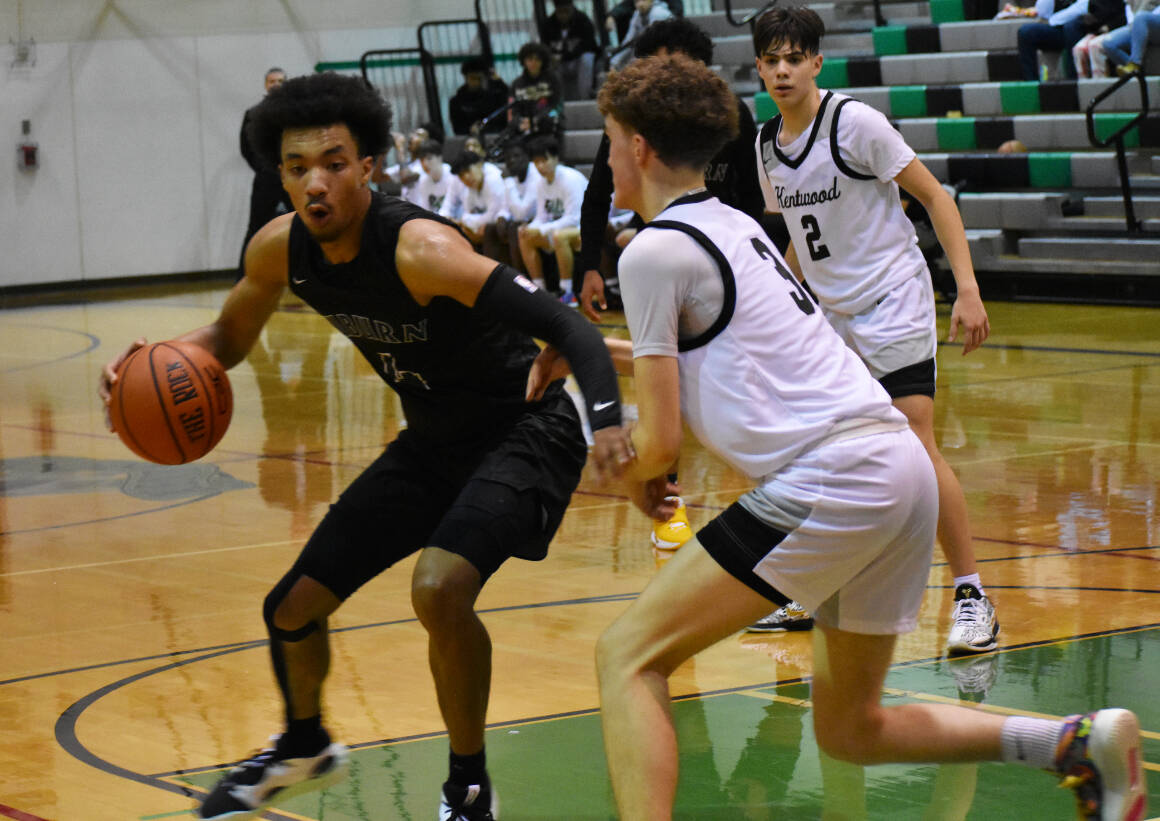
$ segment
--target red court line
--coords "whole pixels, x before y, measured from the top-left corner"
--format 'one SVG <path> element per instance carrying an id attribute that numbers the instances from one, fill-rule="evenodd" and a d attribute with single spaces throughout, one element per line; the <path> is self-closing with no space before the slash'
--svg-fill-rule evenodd
<path id="1" fill-rule="evenodd" d="M 6 805 L 0 804 L 0 816 L 13 819 L 17 821 L 47 821 L 47 819 L 15 809 Z"/>

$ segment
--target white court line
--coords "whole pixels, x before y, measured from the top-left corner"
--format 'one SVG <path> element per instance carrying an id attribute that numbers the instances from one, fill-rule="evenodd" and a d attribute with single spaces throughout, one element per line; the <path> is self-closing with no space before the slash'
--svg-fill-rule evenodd
<path id="1" fill-rule="evenodd" d="M 146 556 L 124 559 L 56 567 L 0 573 L 0 578 L 5 578 L 54 572 L 59 572 L 141 562 L 172 559 L 226 552 L 286 545 L 304 542 L 306 540 L 285 540 L 272 542 L 178 553 Z"/>

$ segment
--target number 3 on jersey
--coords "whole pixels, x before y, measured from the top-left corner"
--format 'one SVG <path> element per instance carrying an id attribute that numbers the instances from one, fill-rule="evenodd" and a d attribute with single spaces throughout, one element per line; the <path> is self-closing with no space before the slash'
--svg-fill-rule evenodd
<path id="1" fill-rule="evenodd" d="M 809 315 L 815 313 L 815 302 L 809 293 L 788 268 L 783 264 L 778 256 L 756 237 L 752 237 L 751 243 L 758 256 L 770 262 L 781 277 L 793 285 L 793 291 L 790 295 L 793 301 L 804 314 Z"/>

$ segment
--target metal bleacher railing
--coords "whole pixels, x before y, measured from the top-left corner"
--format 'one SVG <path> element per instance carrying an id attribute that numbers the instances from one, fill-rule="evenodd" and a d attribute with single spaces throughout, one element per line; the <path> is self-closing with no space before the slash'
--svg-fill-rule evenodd
<path id="1" fill-rule="evenodd" d="M 1148 91 L 1143 72 L 1139 71 L 1123 77 L 1094 97 L 1085 109 L 1087 131 L 1090 142 L 1095 147 L 1104 148 L 1114 144 L 1116 153 L 1127 231 L 1134 234 L 1143 231 L 1142 223 L 1136 219 L 1132 198 L 1131 185 L 1124 143 L 1125 134 L 1140 123 L 1147 116 L 1149 108 Z M 1138 80 L 1140 92 L 1140 110 L 1138 114 L 1111 134 L 1102 138 L 1097 133 L 1095 111 L 1101 101 L 1110 96 L 1120 88 L 1133 80 Z"/>
<path id="2" fill-rule="evenodd" d="M 778 0 L 770 0 L 760 7 L 754 10 L 739 20 L 734 16 L 733 4 L 732 0 L 724 0 L 724 9 L 725 16 L 729 23 L 737 28 L 748 27 L 752 30 L 754 20 L 766 11 L 778 4 Z"/>
<path id="3" fill-rule="evenodd" d="M 392 105 L 395 128 L 406 132 L 425 122 L 441 117 L 433 60 L 420 48 L 398 48 L 367 51 L 359 59 L 359 69 L 364 79 L 378 90 Z"/>
<path id="4" fill-rule="evenodd" d="M 405 132 L 425 123 L 434 122 L 445 128 L 446 121 L 446 102 L 462 82 L 460 66 L 467 57 L 479 55 L 492 59 L 493 53 L 490 33 L 485 23 L 478 17 L 425 22 L 417 28 L 417 47 L 370 50 L 361 55 L 358 66 L 363 78 L 378 90 L 394 107 L 396 128 Z"/>
<path id="5" fill-rule="evenodd" d="M 428 21 L 418 26 L 416 47 L 372 50 L 360 56 L 358 67 L 364 79 L 379 90 L 394 106 L 396 127 L 404 132 L 426 122 L 437 122 L 445 128 L 449 120 L 445 106 L 462 82 L 460 67 L 465 59 L 481 55 L 494 65 L 500 77 L 510 85 L 522 71 L 517 59 L 519 48 L 527 42 L 538 39 L 548 13 L 545 0 L 474 0 L 474 18 Z M 608 33 L 603 24 L 606 13 L 605 0 L 577 0 L 576 6 L 594 21 L 603 44 L 607 44 Z M 329 64 L 318 68 L 343 68 L 346 64 Z"/>
<path id="6" fill-rule="evenodd" d="M 447 102 L 462 82 L 459 66 L 470 56 L 484 56 L 492 62 L 500 78 L 510 85 L 522 71 L 517 58 L 519 48 L 526 42 L 540 39 L 540 33 L 549 13 L 546 0 L 474 0 L 474 18 L 428 21 L 418 26 L 416 47 L 372 50 L 361 55 L 357 65 L 364 79 L 381 91 L 394 107 L 396 128 L 406 131 L 431 120 L 445 127 L 449 120 L 446 109 Z M 601 47 L 610 50 L 615 45 L 605 24 L 611 0 L 575 0 L 575 6 L 594 22 Z M 707 14 L 714 10 L 715 0 L 684 0 L 684 14 Z M 318 69 L 346 70 L 354 65 L 349 63 L 319 64 Z M 753 14 L 737 25 L 748 25 Z"/>

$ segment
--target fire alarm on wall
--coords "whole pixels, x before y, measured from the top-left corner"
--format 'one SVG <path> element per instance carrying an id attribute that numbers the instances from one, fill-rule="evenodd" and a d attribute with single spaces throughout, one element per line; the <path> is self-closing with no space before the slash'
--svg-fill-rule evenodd
<path id="1" fill-rule="evenodd" d="M 30 120 L 22 120 L 22 137 L 17 146 L 17 157 L 19 167 L 23 170 L 35 170 L 38 166 L 38 144 L 30 138 L 31 129 Z"/>

